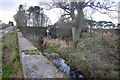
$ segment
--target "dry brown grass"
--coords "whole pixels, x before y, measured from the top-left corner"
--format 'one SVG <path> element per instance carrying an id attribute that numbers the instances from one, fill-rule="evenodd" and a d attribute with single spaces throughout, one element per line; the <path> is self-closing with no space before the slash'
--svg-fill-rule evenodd
<path id="1" fill-rule="evenodd" d="M 55 51 L 57 52 L 63 57 L 67 60 L 71 62 L 70 63 L 74 64 L 75 67 L 82 73 L 87 77 L 92 78 L 117 78 L 118 76 L 118 70 L 117 72 L 118 67 L 117 63 L 118 56 L 116 52 L 117 52 L 118 42 L 118 36 L 109 35 L 104 35 L 96 33 L 92 33 L 92 35 L 85 33 L 79 42 L 78 41 L 77 48 L 74 48 L 71 43 L 67 44 L 69 42 L 67 42 L 63 40 L 48 38 L 43 38 L 43 41 L 45 41 L 41 44 L 43 48 L 43 51 L 46 52 L 48 51 L 48 53 L 52 51 Z M 56 46 L 57 45 L 55 44 L 60 45 L 60 47 Z M 54 49 L 55 50 L 52 50 L 50 49 Z M 34 39 L 35 38 L 31 39 L 34 40 Z M 40 46 L 39 44 L 38 46 Z M 58 47 L 56 48 L 54 47 Z"/>
<path id="2" fill-rule="evenodd" d="M 20 59 L 18 51 L 18 47 L 17 36 L 16 31 L 15 31 L 11 33 L 7 33 L 7 34 L 3 36 L 3 44 L 2 51 L 3 49 L 2 56 L 2 63 L 3 73 L 2 77 L 5 78 L 22 78 L 22 67 L 20 61 Z"/>
<path id="3" fill-rule="evenodd" d="M 62 40 L 50 38 L 45 38 L 43 39 L 44 41 L 43 45 L 49 45 L 56 44 L 60 45 L 60 48 L 67 48 L 71 46 L 72 46 L 70 42 L 69 45 L 66 43 L 67 42 Z"/>
<path id="4" fill-rule="evenodd" d="M 77 45 L 77 48 L 75 48 L 72 46 L 67 45 L 65 42 L 66 41 L 62 41 L 57 39 L 50 39 L 50 40 L 45 38 L 45 40 L 44 44 L 49 45 L 58 44 L 63 47 L 61 47 L 60 46 L 59 51 L 58 53 L 63 57 L 69 61 L 70 61 L 70 63 L 74 64 L 75 67 L 87 77 L 92 78 L 118 78 L 118 64 L 117 66 L 118 60 L 117 61 L 118 57 L 117 53 L 118 41 L 115 41 L 119 39 L 118 38 L 117 36 L 105 35 L 106 36 L 99 34 L 94 34 L 91 36 L 87 34 L 85 34 L 84 38 L 79 41 Z"/>
<path id="5" fill-rule="evenodd" d="M 117 51 L 118 43 L 118 37 L 116 36 L 105 35 L 105 36 L 99 34 L 95 34 L 97 35 L 94 35 L 90 37 L 82 39 L 78 42 L 77 48 L 71 47 L 72 48 L 62 49 L 60 53 L 60 54 L 68 60 L 72 62 L 76 67 L 79 71 L 80 71 L 85 75 L 88 77 L 93 78 L 118 78 L 118 55 Z"/>

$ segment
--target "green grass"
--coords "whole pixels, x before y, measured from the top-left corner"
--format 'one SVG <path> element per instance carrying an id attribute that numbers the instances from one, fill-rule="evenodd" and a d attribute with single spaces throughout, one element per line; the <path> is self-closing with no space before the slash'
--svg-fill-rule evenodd
<path id="1" fill-rule="evenodd" d="M 48 53 L 57 52 L 55 53 L 59 52 L 60 45 L 56 44 L 52 44 L 54 45 L 48 45 L 44 46 L 44 47 L 43 51 Z"/>
<path id="2" fill-rule="evenodd" d="M 59 55 L 55 54 L 54 55 L 50 55 L 51 60 L 52 59 L 56 59 L 60 57 Z"/>
<path id="3" fill-rule="evenodd" d="M 2 37 L 0 37 L 0 69 L 2 69 Z M 2 73 L 0 71 L 0 80 L 1 80 L 2 76 Z"/>
<path id="4" fill-rule="evenodd" d="M 4 29 L 10 26 L 9 24 L 6 24 L 2 26 L 2 29 Z"/>
<path id="5" fill-rule="evenodd" d="M 22 78 L 22 66 L 20 62 L 20 58 L 18 50 L 19 49 L 18 46 L 18 42 L 16 29 L 15 26 L 13 31 L 15 32 L 5 34 L 3 37 L 3 47 L 2 48 L 3 52 L 2 56 L 3 58 L 2 59 L 3 65 L 2 66 L 3 70 L 2 77 L 3 79 L 8 78 Z"/>
<path id="6" fill-rule="evenodd" d="M 11 77 L 13 76 L 8 74 L 12 74 L 13 70 L 13 67 L 10 65 L 4 65 L 3 67 L 2 65 L 3 73 L 3 77 L 1 78 L 13 78 Z"/>
<path id="7" fill-rule="evenodd" d="M 114 56 L 117 50 L 118 41 L 117 36 L 105 36 L 101 34 L 94 33 L 90 33 L 93 35 L 87 34 L 89 33 L 84 33 L 82 38 L 78 41 L 77 47 L 75 48 L 71 46 L 67 48 L 60 48 L 61 45 L 56 44 L 52 44 L 43 46 L 43 52 L 49 53 L 53 53 L 54 52 L 58 53 L 68 61 L 67 64 L 68 64 L 72 67 L 74 67 L 76 68 L 83 74 L 87 77 L 96 78 L 114 78 L 118 76 L 118 71 L 113 70 L 116 68 L 117 68 L 116 62 L 115 64 L 116 60 L 117 59 L 113 59 L 113 56 L 110 56 L 110 54 L 114 54 Z"/>
<path id="8" fill-rule="evenodd" d="M 114 51 L 117 51 L 117 47 L 115 47 L 119 44 L 118 43 L 116 36 L 108 37 L 110 36 L 104 36 L 100 34 L 93 34 L 93 36 L 88 36 L 85 38 L 80 38 L 82 39 L 78 41 L 77 48 L 72 47 L 65 49 L 61 49 L 61 51 L 59 50 L 61 52 L 59 52 L 62 56 L 66 56 L 66 58 L 66 59 L 72 61 L 72 62 L 76 68 L 80 70 L 82 73 L 88 77 L 102 78 L 107 77 L 111 77 L 113 78 L 118 76 L 118 75 L 117 71 L 113 70 L 112 72 L 111 69 L 114 69 L 118 67 L 116 66 L 118 65 L 114 64 L 114 60 L 115 61 L 117 60 L 112 58 L 114 57 L 110 56 L 110 54 L 115 54 L 116 52 Z M 67 57 L 68 55 L 69 57 L 69 59 Z"/>
<path id="9" fill-rule="evenodd" d="M 60 47 L 61 46 L 57 44 L 53 44 L 55 45 L 52 45 L 49 47 L 52 52 L 58 52 L 58 50 Z"/>

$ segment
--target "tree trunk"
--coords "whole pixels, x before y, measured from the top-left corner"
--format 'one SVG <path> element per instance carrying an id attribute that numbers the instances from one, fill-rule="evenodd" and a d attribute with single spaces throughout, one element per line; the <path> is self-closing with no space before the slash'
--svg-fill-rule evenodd
<path id="1" fill-rule="evenodd" d="M 73 43 L 74 47 L 77 47 L 77 43 L 80 38 L 80 30 L 78 26 L 78 28 L 76 27 L 72 27 L 72 31 Z"/>

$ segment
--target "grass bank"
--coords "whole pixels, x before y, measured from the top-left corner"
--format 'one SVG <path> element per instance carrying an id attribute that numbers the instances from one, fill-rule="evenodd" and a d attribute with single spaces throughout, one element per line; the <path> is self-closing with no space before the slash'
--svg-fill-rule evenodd
<path id="1" fill-rule="evenodd" d="M 118 43 L 119 45 L 118 40 L 118 36 L 110 36 L 94 33 L 91 37 L 88 33 L 84 33 L 83 36 L 85 37 L 80 40 L 79 41 L 77 45 L 77 48 L 71 47 L 69 47 L 65 49 L 61 49 L 60 48 L 59 53 L 63 56 L 73 64 L 74 64 L 76 68 L 80 71 L 86 76 L 90 78 L 118 78 L 118 65 L 119 67 L 118 60 L 119 56 L 118 55 L 118 46 L 119 48 Z"/>
<path id="2" fill-rule="evenodd" d="M 2 53 L 2 69 L 3 71 L 2 76 L 3 80 L 5 78 L 22 78 L 22 65 L 20 63 L 20 57 L 18 53 L 18 46 L 17 31 L 15 26 L 13 29 L 13 32 L 12 33 L 8 33 L 3 36 L 3 40 Z"/>
<path id="3" fill-rule="evenodd" d="M 10 24 L 6 24 L 2 25 L 2 28 L 0 29 L 4 29 L 10 26 Z"/>
<path id="4" fill-rule="evenodd" d="M 49 53 L 56 52 L 60 54 L 63 58 L 67 60 L 69 65 L 72 67 L 77 68 L 85 77 L 90 78 L 118 78 L 118 76 L 120 76 L 119 70 L 118 66 L 119 66 L 118 62 L 119 54 L 118 56 L 119 43 L 118 36 L 112 35 L 106 34 L 108 35 L 104 35 L 92 32 L 91 34 L 87 33 L 83 33 L 82 37 L 78 42 L 77 46 L 75 49 L 69 42 L 69 44 L 64 41 L 57 39 L 53 39 L 43 38 L 42 42 L 39 38 L 30 37 L 32 38 L 29 37 L 29 40 L 37 47 L 39 47 L 40 51 Z"/>
<path id="5" fill-rule="evenodd" d="M 56 52 L 58 53 L 67 60 L 68 60 L 69 65 L 76 68 L 84 75 L 89 78 L 118 78 L 119 73 L 118 72 L 119 68 L 118 70 L 119 63 L 118 65 L 118 57 L 119 59 L 118 52 L 118 36 L 105 35 L 94 33 L 92 33 L 92 37 L 89 33 L 85 33 L 81 36 L 83 37 L 78 41 L 77 48 L 75 48 L 72 46 L 62 47 L 66 45 L 65 43 L 63 44 L 61 44 L 60 40 L 52 39 L 48 39 L 45 43 L 43 52 Z"/>
<path id="6" fill-rule="evenodd" d="M 0 80 L 2 77 L 2 37 L 0 37 Z"/>

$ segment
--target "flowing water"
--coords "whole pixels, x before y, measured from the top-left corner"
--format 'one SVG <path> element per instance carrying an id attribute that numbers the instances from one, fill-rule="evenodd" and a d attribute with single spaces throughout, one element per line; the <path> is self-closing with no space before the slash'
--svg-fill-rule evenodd
<path id="1" fill-rule="evenodd" d="M 65 63 L 67 62 L 61 57 L 58 57 L 55 59 L 50 60 L 53 62 L 55 66 L 66 74 L 71 78 L 85 78 L 78 70 L 69 66 L 70 65 Z M 52 54 L 47 53 L 43 53 L 41 54 L 48 56 L 46 57 L 50 57 L 52 55 L 59 55 L 56 53 L 50 53 Z"/>

